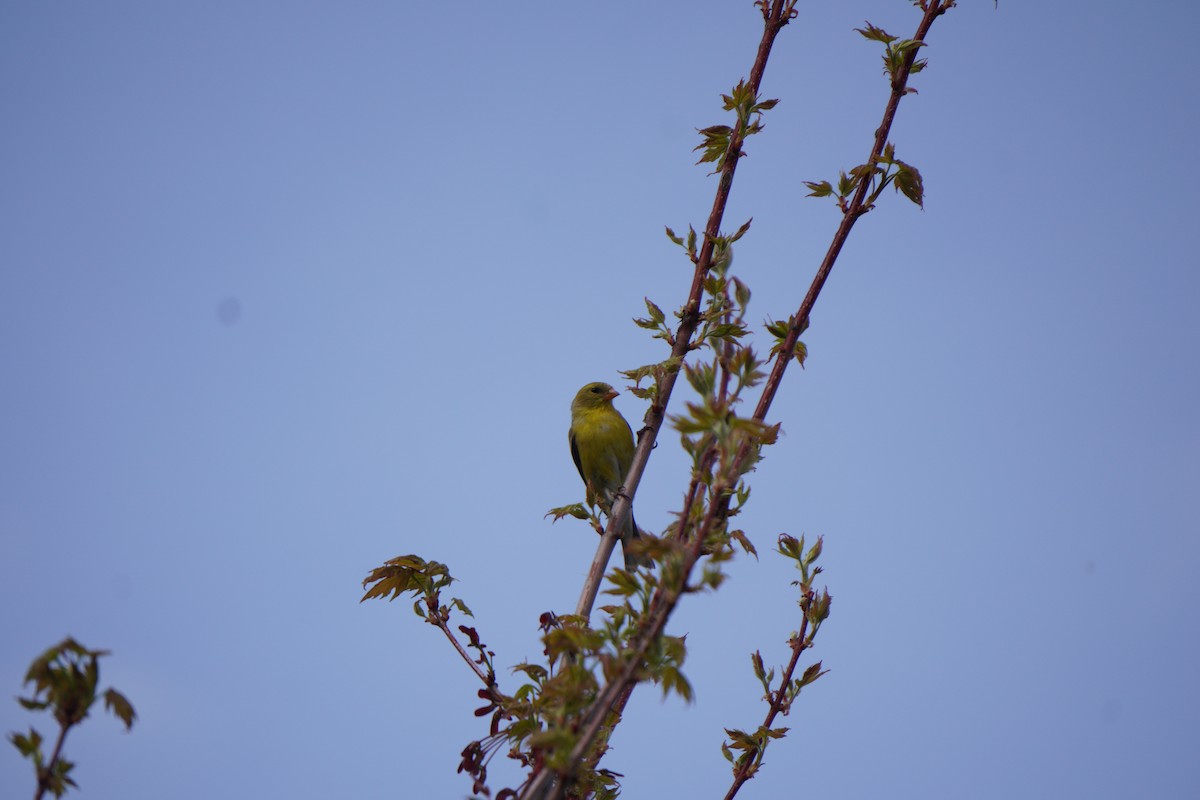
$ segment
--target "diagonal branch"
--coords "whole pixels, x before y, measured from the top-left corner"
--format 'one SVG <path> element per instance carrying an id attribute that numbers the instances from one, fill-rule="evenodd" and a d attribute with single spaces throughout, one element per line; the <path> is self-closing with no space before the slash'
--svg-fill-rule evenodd
<path id="1" fill-rule="evenodd" d="M 670 372 L 664 376 L 655 402 L 646 413 L 630 469 L 621 492 L 614 503 L 601 541 L 588 572 L 576 610 L 579 616 L 589 617 L 620 531 L 624 530 L 634 496 L 665 418 L 666 410 L 679 372 Z M 733 129 L 720 173 L 719 183 L 705 228 L 703 241 L 696 263 L 687 301 L 683 308 L 670 357 L 681 362 L 692 348 L 692 342 L 699 320 L 704 281 L 711 267 L 714 246 L 712 241 L 718 237 L 744 140 L 743 126 L 739 125 Z M 747 83 L 752 95 L 757 96 L 769 56 L 776 37 L 795 15 L 794 0 L 762 0 L 759 5 L 763 12 L 764 29 Z"/>
<path id="2" fill-rule="evenodd" d="M 801 655 L 808 646 L 806 639 L 808 624 L 808 618 L 806 613 L 802 620 L 800 629 L 791 642 L 792 656 L 781 677 L 778 690 L 772 693 L 768 712 L 759 730 L 769 729 L 776 718 L 788 705 L 786 693 L 798 664 Z M 724 800 L 732 800 L 740 789 L 753 775 L 759 753 L 757 749 L 744 754 L 742 764 L 734 771 L 734 779 L 726 795 Z M 809 590 L 809 601 L 812 602 L 812 590 Z"/>
<path id="3" fill-rule="evenodd" d="M 867 212 L 866 199 L 869 188 L 869 181 L 863 180 L 859 184 L 850 204 L 844 210 L 842 220 L 808 290 L 776 355 L 773 366 L 753 416 L 755 420 L 763 421 L 777 392 L 800 335 L 807 327 L 812 309 L 856 221 Z M 907 92 L 907 81 L 920 47 L 913 47 L 892 81 L 892 89 L 881 124 L 875 133 L 875 140 L 867 164 L 877 163 L 885 148 L 900 101 Z M 923 43 L 935 19 L 954 5 L 954 0 L 930 0 L 921 4 L 924 14 L 912 40 Z"/>
<path id="4" fill-rule="evenodd" d="M 473 659 L 450 629 L 446 621 L 442 619 L 436 607 L 431 607 L 431 623 L 441 630 L 467 665 L 471 668 L 483 683 L 490 693 L 498 696 L 498 689 L 494 675 L 484 671 L 480 665 Z"/>

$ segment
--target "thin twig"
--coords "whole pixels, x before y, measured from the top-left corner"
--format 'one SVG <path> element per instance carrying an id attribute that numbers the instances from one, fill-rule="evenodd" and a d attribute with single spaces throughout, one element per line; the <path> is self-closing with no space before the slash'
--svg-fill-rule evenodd
<path id="1" fill-rule="evenodd" d="M 801 655 L 808 646 L 805 642 L 808 624 L 808 618 L 806 613 L 802 620 L 801 627 L 792 643 L 792 656 L 781 678 L 778 690 L 772 692 L 769 710 L 759 730 L 770 728 L 775 719 L 785 706 L 786 692 L 800 659 Z M 743 784 L 752 777 L 754 763 L 760 754 L 757 747 L 752 750 L 748 750 L 743 754 L 741 766 L 735 771 L 733 783 L 723 800 L 732 800 Z M 814 597 L 811 588 L 808 593 L 809 603 Z"/>
<path id="2" fill-rule="evenodd" d="M 851 202 L 844 211 L 842 219 L 824 258 L 794 318 L 784 342 L 780 345 L 770 374 L 753 416 L 755 420 L 763 421 L 777 392 L 800 335 L 807 326 L 812 309 L 855 223 L 867 210 L 864 203 L 869 187 L 869 181 L 861 180 Z M 873 147 L 867 164 L 875 164 L 883 153 L 900 101 L 906 93 L 907 81 L 920 48 L 914 48 L 908 55 L 892 82 L 892 90 L 880 126 L 876 131 Z M 934 0 L 927 5 L 921 4 L 925 12 L 914 36 L 914 41 L 923 42 L 934 20 L 953 4 L 953 0 Z"/>
<path id="3" fill-rule="evenodd" d="M 496 685 L 495 680 L 486 673 L 481 668 L 460 643 L 455 636 L 449 629 L 446 623 L 439 617 L 434 617 L 438 620 L 434 624 L 442 631 L 463 659 L 472 669 L 488 689 L 494 689 Z"/>
<path id="4" fill-rule="evenodd" d="M 41 800 L 47 790 L 55 768 L 61 756 L 61 751 L 64 745 L 66 736 L 71 724 L 60 723 L 60 729 L 51 758 L 39 773 L 38 782 L 33 800 Z"/>

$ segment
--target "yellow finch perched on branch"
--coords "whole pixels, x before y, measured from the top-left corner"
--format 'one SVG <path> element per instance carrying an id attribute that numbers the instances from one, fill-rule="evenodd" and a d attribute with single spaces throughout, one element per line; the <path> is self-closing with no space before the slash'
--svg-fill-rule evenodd
<path id="1" fill-rule="evenodd" d="M 631 465 L 635 448 L 632 431 L 628 423 L 612 405 L 612 401 L 618 394 L 609 384 L 593 381 L 578 391 L 571 404 L 572 419 L 569 434 L 571 454 L 586 487 L 588 505 L 599 505 L 606 515 L 611 514 L 611 507 Z M 622 533 L 622 544 L 627 571 L 648 563 L 645 559 L 632 556 L 629 551 L 630 542 L 639 535 L 631 509 L 626 528 Z"/>

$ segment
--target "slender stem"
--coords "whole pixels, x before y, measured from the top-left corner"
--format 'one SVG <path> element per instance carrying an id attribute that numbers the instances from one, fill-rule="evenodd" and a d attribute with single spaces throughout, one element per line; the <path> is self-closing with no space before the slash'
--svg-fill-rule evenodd
<path id="1" fill-rule="evenodd" d="M 807 634 L 808 618 L 805 614 L 800 630 L 791 643 L 792 656 L 780 680 L 779 689 L 772 693 L 770 707 L 760 729 L 768 729 L 785 706 L 786 691 L 798 664 L 801 655 L 808 645 L 804 642 Z M 743 784 L 752 777 L 752 769 L 761 754 L 759 748 L 747 751 L 741 758 L 742 762 L 735 772 L 734 780 L 724 800 L 732 800 Z M 809 589 L 808 598 L 811 604 L 813 597 L 813 592 Z"/>
<path id="2" fill-rule="evenodd" d="M 454 635 L 449 629 L 444 621 L 438 618 L 438 621 L 434 623 L 445 635 L 463 659 L 477 675 L 480 679 L 489 689 L 495 687 L 495 682 L 481 668 L 460 643 Z"/>
<path id="3" fill-rule="evenodd" d="M 65 739 L 70 726 L 69 724 L 60 723 L 60 729 L 51 758 L 43 768 L 38 771 L 38 783 L 33 800 L 40 800 L 49 788 L 49 783 L 55 768 L 60 758 Z"/>
<path id="4" fill-rule="evenodd" d="M 470 667 L 485 686 L 492 700 L 499 706 L 502 699 L 493 674 L 483 669 L 461 644 L 439 612 L 436 603 L 431 599 L 426 600 L 429 611 L 428 620 L 442 631 L 463 660 Z M 505 718 L 509 718 L 510 714 L 504 713 Z"/>
<path id="5" fill-rule="evenodd" d="M 865 201 L 870 182 L 864 179 L 859 184 L 850 204 L 844 210 L 842 220 L 820 265 L 807 293 L 794 317 L 793 322 L 775 358 L 773 366 L 753 416 L 757 420 L 764 420 L 782 380 L 783 375 L 792 358 L 795 347 L 801 333 L 807 326 L 812 309 L 855 223 L 868 210 Z M 908 55 L 892 81 L 892 90 L 880 126 L 876 130 L 874 143 L 867 164 L 874 164 L 883 153 L 900 101 L 907 92 L 907 81 L 920 48 L 914 48 Z M 923 6 L 925 12 L 914 36 L 914 41 L 923 42 L 934 20 L 953 4 L 953 0 L 935 0 Z"/>
<path id="6" fill-rule="evenodd" d="M 870 182 L 863 180 L 858 186 L 809 289 L 796 314 L 788 334 L 776 355 L 771 373 L 755 411 L 754 418 L 763 421 L 775 396 L 800 334 L 806 327 L 812 309 L 854 224 L 869 209 L 864 205 Z M 900 100 L 907 94 L 907 82 L 919 48 L 913 48 L 893 79 L 892 90 L 881 123 L 877 131 L 868 164 L 875 164 L 886 145 Z M 769 728 L 783 707 L 786 689 L 806 647 L 805 639 L 808 620 L 806 615 L 792 647 L 793 652 L 778 689 L 774 694 L 762 728 Z M 934 0 L 920 4 L 924 14 L 914 37 L 915 41 L 924 41 L 934 20 L 953 5 L 953 0 Z M 755 751 L 747 751 L 724 800 L 732 800 L 743 784 L 752 777 L 752 765 L 759 754 Z M 738 462 L 744 457 L 744 452 L 739 454 Z"/>

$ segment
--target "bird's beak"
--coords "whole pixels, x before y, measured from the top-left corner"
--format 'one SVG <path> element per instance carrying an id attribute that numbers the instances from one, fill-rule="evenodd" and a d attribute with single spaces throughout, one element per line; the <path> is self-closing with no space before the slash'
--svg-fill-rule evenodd
<path id="1" fill-rule="evenodd" d="M 610 400 L 618 396 L 618 392 L 614 390 L 610 390 L 605 396 L 605 400 Z"/>

